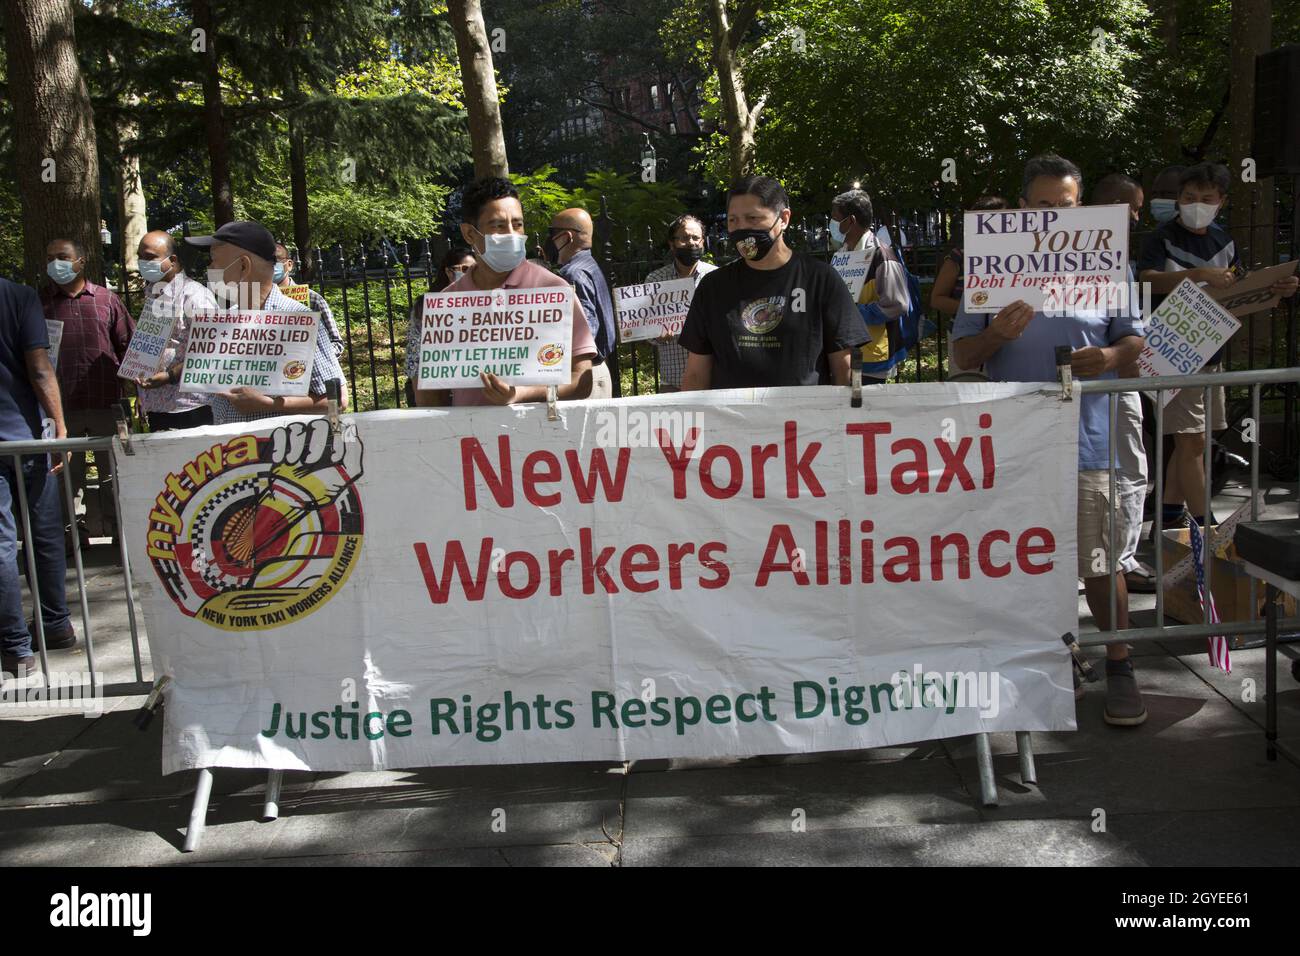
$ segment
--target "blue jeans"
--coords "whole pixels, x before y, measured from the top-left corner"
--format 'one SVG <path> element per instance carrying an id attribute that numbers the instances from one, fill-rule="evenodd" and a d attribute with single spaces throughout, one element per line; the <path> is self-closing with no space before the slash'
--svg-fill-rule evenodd
<path id="1" fill-rule="evenodd" d="M 38 584 L 34 591 L 38 593 L 46 633 L 66 627 L 70 622 L 65 593 L 66 566 L 63 517 L 59 499 L 60 476 L 48 474 L 49 459 L 43 455 L 23 457 L 22 470 L 30 516 L 31 536 L 25 547 L 34 548 Z M 21 657 L 31 654 L 32 639 L 24 612 L 20 580 L 17 541 L 21 518 L 18 512 L 18 491 L 12 457 L 0 462 L 0 648 L 5 654 Z M 23 573 L 28 570 L 24 558 Z"/>

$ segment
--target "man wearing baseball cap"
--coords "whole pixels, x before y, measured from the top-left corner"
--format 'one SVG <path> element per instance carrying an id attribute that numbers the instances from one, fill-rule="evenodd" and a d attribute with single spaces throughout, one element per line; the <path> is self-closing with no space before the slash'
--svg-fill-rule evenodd
<path id="1" fill-rule="evenodd" d="M 186 243 L 211 249 L 207 283 L 220 308 L 285 312 L 311 311 L 308 307 L 291 299 L 278 289 L 274 280 L 276 244 L 272 234 L 261 224 L 249 221 L 233 221 L 222 226 L 211 236 L 186 238 Z M 308 396 L 267 396 L 253 387 L 241 386 L 212 396 L 213 423 L 243 422 L 279 416 L 324 414 L 327 410 L 326 383 L 331 380 L 343 381 L 343 374 L 330 346 L 330 338 L 318 328 Z M 179 380 L 181 367 L 180 362 L 170 370 L 175 380 Z"/>

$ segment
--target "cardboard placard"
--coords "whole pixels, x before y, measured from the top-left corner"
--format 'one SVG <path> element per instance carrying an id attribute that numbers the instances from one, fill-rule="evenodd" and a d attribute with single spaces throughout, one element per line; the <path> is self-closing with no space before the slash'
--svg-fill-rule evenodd
<path id="1" fill-rule="evenodd" d="M 1271 286 L 1278 281 L 1293 275 L 1300 264 L 1297 260 L 1253 271 L 1226 289 L 1207 288 L 1206 292 L 1228 312 L 1238 317 L 1262 311 L 1270 310 L 1278 304 L 1281 296 L 1271 291 Z"/>
<path id="2" fill-rule="evenodd" d="M 1139 376 L 1146 377 L 1196 374 L 1209 360 L 1240 327 L 1241 323 L 1191 280 L 1183 280 L 1151 314 L 1144 346 L 1138 360 Z M 1174 389 L 1159 393 L 1163 404 L 1167 404 L 1180 390 Z"/>

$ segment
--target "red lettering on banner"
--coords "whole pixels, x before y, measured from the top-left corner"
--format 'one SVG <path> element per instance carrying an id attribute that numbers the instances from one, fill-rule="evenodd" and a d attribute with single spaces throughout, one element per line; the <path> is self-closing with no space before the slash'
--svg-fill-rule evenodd
<path id="1" fill-rule="evenodd" d="M 975 490 L 975 483 L 965 465 L 964 460 L 973 443 L 970 436 L 962 438 L 954 451 L 949 443 L 941 439 L 936 439 L 935 444 L 943 460 L 944 470 L 936 486 L 936 492 L 941 493 L 947 490 L 953 478 L 957 479 L 963 490 L 970 491 Z"/>
<path id="2" fill-rule="evenodd" d="M 1054 553 L 1055 547 L 1054 535 L 1048 529 L 1041 527 L 1031 527 L 1020 534 L 1016 547 L 1016 559 L 1021 571 L 1030 575 L 1046 573 L 1052 569 L 1054 563 L 1050 560 L 1043 564 L 1032 564 L 1029 559 L 1037 555 Z M 1042 544 L 1032 545 L 1028 541 L 1034 537 L 1040 538 Z"/>
<path id="3" fill-rule="evenodd" d="M 802 456 L 798 455 L 797 440 L 797 425 L 795 421 L 786 421 L 784 432 L 784 445 L 787 492 L 788 498 L 798 498 L 800 479 L 807 486 L 810 493 L 815 497 L 825 497 L 825 493 L 812 470 L 811 462 L 823 445 L 819 442 L 811 442 Z"/>
<path id="4" fill-rule="evenodd" d="M 681 565 L 683 558 L 694 553 L 696 547 L 690 542 L 683 543 L 669 543 L 668 548 L 668 562 L 670 590 L 680 590 L 682 586 L 682 576 Z"/>
<path id="5" fill-rule="evenodd" d="M 777 445 L 773 443 L 765 445 L 755 445 L 751 447 L 751 469 L 753 473 L 753 498 L 758 499 L 765 498 L 765 463 L 779 456 L 780 452 Z"/>
<path id="6" fill-rule="evenodd" d="M 914 537 L 896 537 L 885 540 L 884 547 L 891 548 L 901 545 L 904 549 L 904 553 L 887 558 L 882 570 L 882 575 L 885 580 L 894 583 L 900 583 L 909 581 L 917 582 L 921 581 L 919 543 Z"/>
<path id="7" fill-rule="evenodd" d="M 580 502 L 585 504 L 595 501 L 595 487 L 598 479 L 604 491 L 604 496 L 607 501 L 618 502 L 622 500 L 631 452 L 631 448 L 619 448 L 615 476 L 611 479 L 604 450 L 596 449 L 592 451 L 590 469 L 587 474 L 583 476 L 577 452 L 569 448 L 565 453 L 571 476 Z"/>
<path id="8" fill-rule="evenodd" d="M 982 488 L 990 489 L 994 486 L 995 472 L 995 462 L 993 453 L 992 436 L 985 435 L 980 437 L 980 446 L 983 474 Z M 992 424 L 992 416 L 986 412 L 979 416 L 979 424 L 981 428 L 990 428 Z"/>
<path id="9" fill-rule="evenodd" d="M 795 557 L 794 553 L 797 549 L 790 525 L 778 524 L 771 529 L 765 551 L 755 581 L 755 587 L 766 587 L 771 574 L 778 571 L 787 571 L 792 573 L 796 582 L 803 587 L 809 584 L 809 578 L 805 570 L 795 568 Z M 783 548 L 786 560 L 782 562 L 775 561 L 778 546 Z"/>
<path id="10" fill-rule="evenodd" d="M 888 434 L 893 430 L 889 423 L 874 422 L 872 423 L 851 423 L 846 426 L 846 433 L 860 436 L 863 440 L 864 494 L 873 495 L 878 492 L 876 446 L 876 436 Z"/>
<path id="11" fill-rule="evenodd" d="M 526 456 L 523 463 L 522 474 L 523 489 L 525 498 L 529 503 L 537 507 L 551 507 L 559 504 L 561 500 L 561 492 L 542 493 L 538 486 L 542 483 L 551 483 L 561 480 L 561 471 L 559 461 L 550 451 L 534 451 Z"/>
<path id="12" fill-rule="evenodd" d="M 595 589 L 595 579 L 598 578 L 608 594 L 619 594 L 619 589 L 604 567 L 617 549 L 612 545 L 601 550 L 598 557 L 593 552 L 592 530 L 586 526 L 579 530 L 583 590 L 584 594 L 593 594 Z"/>
<path id="13" fill-rule="evenodd" d="M 470 437 L 462 438 L 460 443 L 462 462 L 463 482 L 466 510 L 473 511 L 477 509 L 476 485 L 474 469 L 478 469 L 499 507 L 513 507 L 514 501 L 509 436 L 501 435 L 498 440 L 499 471 L 493 471 L 491 463 L 484 452 L 482 445 L 477 438 Z"/>
<path id="14" fill-rule="evenodd" d="M 659 581 L 640 582 L 635 579 L 634 574 L 658 572 L 660 566 L 658 554 L 652 546 L 643 544 L 629 546 L 620 559 L 620 576 L 626 589 L 635 593 L 645 593 L 656 590 L 659 586 Z M 644 561 L 640 562 L 636 559 L 644 557 Z"/>
<path id="15" fill-rule="evenodd" d="M 999 565 L 993 562 L 991 552 L 992 544 L 999 540 L 1008 545 L 1012 542 L 1009 531 L 999 529 L 988 531 L 982 538 L 978 550 L 978 561 L 981 572 L 991 578 L 1004 577 L 1011 573 L 1011 564 L 1009 560 Z"/>
<path id="16" fill-rule="evenodd" d="M 903 451 L 911 452 L 913 458 L 911 462 L 900 462 L 892 469 L 890 479 L 892 489 L 899 494 L 925 493 L 929 491 L 928 457 L 923 442 L 912 438 L 904 438 L 893 442 L 890 449 L 892 454 L 896 455 Z M 912 481 L 904 481 L 903 477 L 909 470 L 916 475 Z"/>
<path id="17" fill-rule="evenodd" d="M 661 428 L 656 430 L 659 447 L 673 473 L 673 493 L 675 499 L 685 499 L 687 495 L 686 488 L 686 470 L 696 447 L 700 429 L 696 427 L 689 429 L 683 443 L 684 454 L 672 445 L 668 431 Z"/>
<path id="18" fill-rule="evenodd" d="M 726 553 L 726 546 L 723 542 L 711 541 L 701 545 L 698 551 L 700 563 L 706 568 L 714 573 L 715 577 L 710 579 L 700 578 L 699 583 L 703 589 L 720 589 L 728 584 L 730 577 L 730 569 L 726 564 L 713 556 L 715 552 Z"/>
<path id="19" fill-rule="evenodd" d="M 725 500 L 732 497 L 740 490 L 744 479 L 743 466 L 739 455 L 735 449 L 728 445 L 718 444 L 708 448 L 701 457 L 699 468 L 700 482 L 705 494 L 712 498 Z M 713 464 L 720 457 L 726 458 L 729 474 L 727 485 L 722 486 L 716 483 L 713 476 Z"/>
<path id="20" fill-rule="evenodd" d="M 501 568 L 498 572 L 498 585 L 505 596 L 514 599 L 526 599 L 536 594 L 540 581 L 540 566 L 534 555 L 525 551 L 512 551 L 505 555 Z M 510 576 L 510 569 L 515 564 L 521 564 L 525 567 L 527 576 L 525 585 L 521 588 L 515 588 Z"/>
<path id="21" fill-rule="evenodd" d="M 436 604 L 447 603 L 453 571 L 460 579 L 461 585 L 470 600 L 482 600 L 487 581 L 492 548 L 492 538 L 484 538 L 481 545 L 477 576 L 471 579 L 468 563 L 460 541 L 454 539 L 446 543 L 442 576 L 435 574 L 427 546 L 422 542 L 415 542 L 414 549 L 431 601 Z"/>
<path id="22" fill-rule="evenodd" d="M 943 581 L 943 569 L 944 549 L 951 544 L 956 546 L 958 571 L 958 580 L 965 580 L 970 578 L 970 564 L 969 543 L 965 535 L 960 533 L 955 533 L 944 536 L 933 535 L 930 540 L 931 560 L 931 576 L 934 581 Z"/>

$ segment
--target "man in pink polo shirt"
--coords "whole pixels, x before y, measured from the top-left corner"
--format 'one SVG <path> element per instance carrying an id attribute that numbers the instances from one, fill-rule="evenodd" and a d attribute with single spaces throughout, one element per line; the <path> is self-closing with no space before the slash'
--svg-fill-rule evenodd
<path id="1" fill-rule="evenodd" d="M 566 281 L 544 268 L 526 261 L 526 237 L 522 207 L 517 190 L 506 178 L 488 177 L 473 182 L 463 191 L 461 235 L 476 255 L 476 266 L 444 291 L 486 291 L 503 288 L 565 287 Z M 546 400 L 546 386 L 515 386 L 490 373 L 481 373 L 482 388 L 442 390 L 416 389 L 417 406 L 438 406 L 505 405 Z M 557 389 L 559 400 L 584 399 L 592 393 L 592 363 L 598 351 L 585 316 L 575 296 L 573 304 L 571 380 Z"/>

